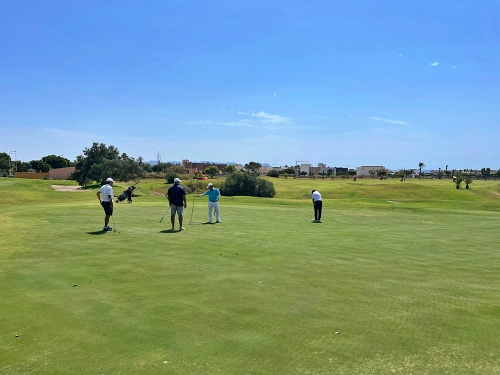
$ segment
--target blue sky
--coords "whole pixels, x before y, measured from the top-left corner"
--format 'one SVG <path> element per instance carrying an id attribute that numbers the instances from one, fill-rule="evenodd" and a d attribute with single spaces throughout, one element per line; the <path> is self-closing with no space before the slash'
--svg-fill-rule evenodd
<path id="1" fill-rule="evenodd" d="M 27 162 L 53 153 L 73 160 L 95 141 L 112 145 L 131 156 L 155 161 L 159 152 L 163 160 L 258 162 L 291 166 L 298 160 L 337 166 L 382 165 L 392 169 L 417 168 L 420 161 L 428 168 L 500 168 L 500 26 L 500 4 L 499 0 L 469 1 L 437 1 L 365 0 L 353 1 L 227 0 L 61 1 L 0 0 L 0 152 L 16 151 L 17 159 Z"/>

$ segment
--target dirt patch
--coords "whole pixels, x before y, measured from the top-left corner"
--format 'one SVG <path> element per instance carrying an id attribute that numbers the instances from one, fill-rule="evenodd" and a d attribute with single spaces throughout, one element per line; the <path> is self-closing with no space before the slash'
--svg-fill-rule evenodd
<path id="1" fill-rule="evenodd" d="M 57 185 L 51 185 L 52 188 L 57 191 L 68 192 L 89 192 L 92 190 L 85 190 L 80 186 L 75 186 Z"/>

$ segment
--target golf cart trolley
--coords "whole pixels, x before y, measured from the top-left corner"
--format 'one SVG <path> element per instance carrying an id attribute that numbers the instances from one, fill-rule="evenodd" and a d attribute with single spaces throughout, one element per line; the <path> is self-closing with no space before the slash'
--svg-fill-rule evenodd
<path id="1" fill-rule="evenodd" d="M 140 181 L 137 181 L 134 183 L 135 184 L 130 186 L 119 195 L 116 200 L 116 203 L 119 203 L 127 199 L 127 203 L 132 203 L 132 197 L 136 195 L 133 194 L 136 189 L 138 189 L 135 185 Z"/>

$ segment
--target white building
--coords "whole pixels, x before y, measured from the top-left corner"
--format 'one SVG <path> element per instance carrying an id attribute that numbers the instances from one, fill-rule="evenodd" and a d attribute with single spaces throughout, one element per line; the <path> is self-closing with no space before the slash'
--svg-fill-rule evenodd
<path id="1" fill-rule="evenodd" d="M 356 168 L 356 176 L 359 177 L 369 177 L 376 176 L 378 170 L 385 170 L 386 168 L 382 166 L 361 166 Z"/>
<path id="2" fill-rule="evenodd" d="M 305 163 L 307 164 L 300 164 L 300 172 L 306 172 L 308 176 L 310 174 L 312 165 L 309 163 Z"/>

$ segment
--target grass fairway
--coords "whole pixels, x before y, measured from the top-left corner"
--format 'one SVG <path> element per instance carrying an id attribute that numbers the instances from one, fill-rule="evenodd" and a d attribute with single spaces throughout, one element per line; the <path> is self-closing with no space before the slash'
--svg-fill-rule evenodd
<path id="1" fill-rule="evenodd" d="M 119 232 L 101 232 L 104 216 L 93 189 L 89 192 L 59 192 L 49 186 L 55 182 L 0 178 L 0 374 L 420 374 L 500 374 L 500 236 L 500 183 L 475 181 L 470 191 L 454 189 L 450 181 L 309 180 L 273 179 L 277 192 L 277 198 L 222 197 L 220 225 L 200 224 L 207 219 L 206 199 L 189 196 L 183 232 L 170 232 L 169 213 L 160 225 L 159 221 L 167 209 L 163 181 L 142 181 L 133 204 L 121 203 L 115 206 L 114 225 Z M 323 223 L 311 224 L 311 188 L 318 189 L 324 197 Z M 115 196 L 127 185 L 115 185 Z M 187 224 L 193 212 L 193 224 Z"/>

